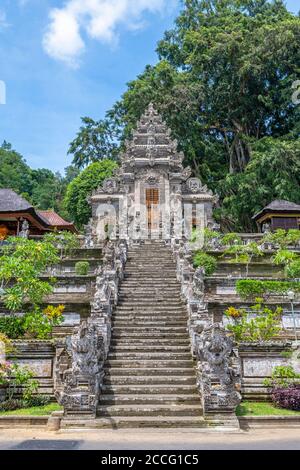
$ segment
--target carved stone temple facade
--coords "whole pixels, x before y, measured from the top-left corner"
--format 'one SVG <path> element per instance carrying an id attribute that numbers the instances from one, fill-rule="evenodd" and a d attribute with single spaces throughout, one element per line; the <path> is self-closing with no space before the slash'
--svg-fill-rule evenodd
<path id="1" fill-rule="evenodd" d="M 126 151 L 120 156 L 121 164 L 112 178 L 107 179 L 99 189 L 95 191 L 90 199 L 92 207 L 92 220 L 87 229 L 90 234 L 90 239 L 96 238 L 98 243 L 108 237 L 112 240 L 119 239 L 136 242 L 149 239 L 157 239 L 166 240 L 188 238 L 193 228 L 199 228 L 214 225 L 212 214 L 213 205 L 218 200 L 207 187 L 203 185 L 198 178 L 191 177 L 191 169 L 183 166 L 184 154 L 177 149 L 177 141 L 171 138 L 171 133 L 151 103 L 138 123 L 131 140 L 125 143 Z"/>

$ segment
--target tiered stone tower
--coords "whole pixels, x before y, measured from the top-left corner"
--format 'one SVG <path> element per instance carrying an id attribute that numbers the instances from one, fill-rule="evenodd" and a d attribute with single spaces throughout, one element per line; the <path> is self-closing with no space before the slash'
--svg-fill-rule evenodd
<path id="1" fill-rule="evenodd" d="M 151 103 L 138 123 L 132 139 L 126 142 L 126 151 L 121 156 L 121 166 L 115 173 L 114 177 L 107 179 L 99 189 L 92 194 L 91 201 L 93 214 L 92 227 L 95 236 L 99 242 L 107 237 L 109 232 L 110 240 L 119 238 L 132 241 L 151 239 L 161 239 L 165 240 L 178 239 L 189 236 L 192 228 L 202 228 L 213 223 L 212 214 L 212 208 L 217 199 L 198 178 L 191 178 L 191 169 L 183 167 L 184 154 L 177 151 L 177 141 L 171 139 L 171 133 Z"/>

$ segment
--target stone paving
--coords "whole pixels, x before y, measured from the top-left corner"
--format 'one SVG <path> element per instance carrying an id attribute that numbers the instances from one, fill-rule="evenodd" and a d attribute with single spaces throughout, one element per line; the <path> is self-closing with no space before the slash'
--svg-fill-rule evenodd
<path id="1" fill-rule="evenodd" d="M 55 433 L 46 432 L 42 430 L 0 430 L 0 450 L 10 449 L 29 450 L 120 450 L 236 450 L 256 449 L 277 450 L 300 450 L 300 429 L 287 429 L 281 430 L 276 428 L 269 430 L 254 430 L 246 432 L 227 433 L 193 429 L 178 430 L 150 429 L 131 430 L 127 429 L 113 430 L 108 429 L 95 431 L 77 432 L 72 431 Z"/>

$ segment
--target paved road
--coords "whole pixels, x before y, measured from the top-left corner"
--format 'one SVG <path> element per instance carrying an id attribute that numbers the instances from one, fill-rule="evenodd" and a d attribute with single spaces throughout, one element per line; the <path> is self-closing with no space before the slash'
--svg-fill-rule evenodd
<path id="1" fill-rule="evenodd" d="M 196 430 L 105 430 L 79 432 L 73 431 L 52 433 L 41 430 L 6 430 L 0 429 L 0 450 L 14 449 L 27 450 L 133 450 L 248 450 L 300 450 L 300 429 L 290 429 L 254 430 L 247 432 L 234 433 L 210 432 L 200 432 Z"/>

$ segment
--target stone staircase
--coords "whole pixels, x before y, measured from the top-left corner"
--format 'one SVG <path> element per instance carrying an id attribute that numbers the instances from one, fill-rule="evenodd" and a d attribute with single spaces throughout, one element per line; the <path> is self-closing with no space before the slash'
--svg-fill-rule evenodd
<path id="1" fill-rule="evenodd" d="M 187 314 L 186 309 L 180 298 L 180 287 L 175 275 L 175 266 L 170 249 L 161 243 L 152 243 L 131 249 L 126 267 L 125 278 L 121 286 L 119 304 L 113 315 L 113 331 L 110 351 L 105 366 L 105 377 L 97 414 L 97 427 L 199 427 L 204 426 L 199 392 L 196 387 L 196 374 L 190 350 L 190 345 L 187 329 Z"/>

